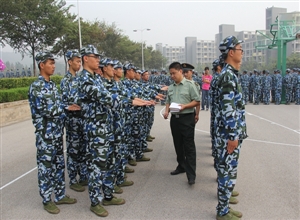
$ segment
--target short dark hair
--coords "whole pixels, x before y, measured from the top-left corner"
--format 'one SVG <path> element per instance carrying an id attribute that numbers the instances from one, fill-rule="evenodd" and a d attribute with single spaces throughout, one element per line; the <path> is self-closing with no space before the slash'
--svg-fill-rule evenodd
<path id="1" fill-rule="evenodd" d="M 204 71 L 205 70 L 209 70 L 209 67 L 205 67 Z"/>
<path id="2" fill-rule="evenodd" d="M 181 64 L 178 62 L 174 62 L 169 65 L 169 71 L 172 67 L 173 68 L 177 70 L 181 70 L 182 68 Z"/>

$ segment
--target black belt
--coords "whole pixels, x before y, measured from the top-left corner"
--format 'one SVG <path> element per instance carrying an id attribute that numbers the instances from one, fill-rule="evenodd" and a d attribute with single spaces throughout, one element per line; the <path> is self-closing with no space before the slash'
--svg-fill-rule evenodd
<path id="1" fill-rule="evenodd" d="M 181 118 L 187 116 L 193 115 L 196 113 L 192 112 L 194 113 L 190 113 L 180 114 L 172 113 L 172 118 L 174 116 L 176 118 Z"/>

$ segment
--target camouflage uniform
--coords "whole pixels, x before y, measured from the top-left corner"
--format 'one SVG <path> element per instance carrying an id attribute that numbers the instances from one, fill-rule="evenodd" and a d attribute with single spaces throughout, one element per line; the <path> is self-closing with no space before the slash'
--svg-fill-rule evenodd
<path id="1" fill-rule="evenodd" d="M 290 104 L 291 100 L 292 102 L 292 97 L 293 83 L 292 74 L 291 76 L 289 68 L 286 72 L 286 74 L 283 79 L 283 84 L 285 88 L 285 92 L 286 104 Z"/>
<path id="2" fill-rule="evenodd" d="M 263 88 L 263 100 L 264 104 L 265 104 L 269 105 L 270 101 L 270 95 L 272 80 L 271 75 L 270 77 L 268 70 L 265 77 L 265 82 L 262 88 Z"/>
<path id="3" fill-rule="evenodd" d="M 240 80 L 242 88 L 244 102 L 246 105 L 249 99 L 249 93 L 248 95 L 249 89 L 249 77 L 247 73 L 248 72 L 246 72 L 242 74 L 240 78 Z"/>
<path id="4" fill-rule="evenodd" d="M 216 106 L 217 106 L 215 120 L 215 141 L 217 152 L 217 163 L 218 185 L 218 204 L 216 208 L 217 213 L 217 217 L 227 215 L 229 212 L 229 200 L 236 183 L 238 162 L 242 141 L 247 138 L 245 117 L 245 107 L 243 99 L 241 86 L 238 82 L 238 71 L 234 69 L 231 65 L 225 63 L 219 77 L 217 85 Z M 229 36 L 222 41 L 219 46 L 222 55 L 226 55 L 230 49 L 234 49 L 236 45 L 237 45 L 243 42 L 238 40 L 233 36 Z M 232 141 L 237 140 L 238 144 L 230 155 L 227 151 L 228 140 Z"/>
<path id="5" fill-rule="evenodd" d="M 211 82 L 210 91 L 209 89 L 211 100 L 211 108 L 210 127 L 210 131 L 212 147 L 212 155 L 214 159 L 214 167 L 217 172 L 217 154 L 215 140 L 215 127 L 216 127 L 215 123 L 215 119 L 217 107 L 216 105 L 217 93 L 217 86 L 219 75 L 219 73 L 215 72 L 214 72 L 212 81 Z"/>
<path id="6" fill-rule="evenodd" d="M 70 185 L 78 183 L 76 176 L 79 175 L 79 182 L 87 181 L 88 177 L 86 162 L 86 143 L 83 137 L 83 120 L 80 111 L 67 111 L 67 117 L 65 122 L 66 132 L 66 137 L 67 159 L 67 167 L 68 173 L 70 180 Z M 74 76 L 68 71 L 62 80 L 61 79 L 61 84 L 62 100 L 66 106 L 74 104 L 78 104 L 78 73 Z"/>
<path id="7" fill-rule="evenodd" d="M 274 82 L 275 86 L 275 104 L 278 105 L 281 103 L 281 99 L 282 87 L 282 77 L 279 70 L 278 72 L 277 70 L 277 74 L 275 74 Z"/>
<path id="8" fill-rule="evenodd" d="M 40 75 L 36 81 L 32 83 L 29 89 L 28 97 L 32 116 L 32 121 L 35 128 L 37 155 L 38 177 L 38 182 L 40 194 L 43 199 L 43 203 L 45 204 L 50 201 L 52 192 L 55 194 L 55 201 L 61 200 L 65 195 L 65 183 L 64 170 L 65 166 L 63 148 L 63 125 L 65 117 L 64 108 L 62 104 L 61 97 L 55 84 L 53 81 L 47 81 Z"/>
<path id="9" fill-rule="evenodd" d="M 24 67 L 21 74 L 22 77 L 26 77 L 26 73 L 24 69 Z"/>
<path id="10" fill-rule="evenodd" d="M 10 74 L 9 70 L 7 70 L 5 76 L 6 78 L 10 78 Z"/>
<path id="11" fill-rule="evenodd" d="M 124 140 L 124 134 L 125 114 L 125 110 L 130 106 L 128 105 L 126 106 L 121 106 L 116 109 L 112 109 L 112 114 L 113 118 L 112 123 L 113 127 L 114 141 L 112 144 L 114 148 L 112 153 L 114 154 L 115 162 L 112 173 L 107 172 L 108 176 L 107 181 L 111 181 L 115 182 L 115 178 L 118 186 L 124 182 L 125 166 L 127 162 L 126 156 L 128 155 L 128 150 Z M 104 87 L 112 94 L 126 96 L 132 100 L 130 93 L 126 93 L 120 89 L 119 85 L 113 80 L 109 80 L 105 78 L 102 79 Z"/>
<path id="12" fill-rule="evenodd" d="M 257 75 L 255 75 L 254 80 L 254 104 L 258 105 L 260 101 L 261 93 L 261 77 L 257 72 Z"/>
<path id="13" fill-rule="evenodd" d="M 27 76 L 29 77 L 33 76 L 32 75 L 30 68 L 27 70 Z"/>
<path id="14" fill-rule="evenodd" d="M 300 105 L 300 73 L 299 73 L 297 75 L 296 87 L 295 98 L 295 103 L 296 105 Z M 298 73 L 299 71 L 299 70 L 298 68 Z"/>
<path id="15" fill-rule="evenodd" d="M 220 216 L 227 214 L 229 211 L 229 199 L 236 183 L 238 161 L 242 140 L 246 138 L 245 107 L 243 101 L 241 86 L 238 84 L 237 71 L 230 65 L 226 64 L 221 73 L 217 85 L 217 89 L 218 93 L 216 103 L 215 130 L 215 141 L 217 153 L 218 191 L 218 198 L 219 202 L 217 208 L 217 214 Z M 231 155 L 227 153 L 227 146 L 228 140 L 238 140 L 238 146 Z"/>
<path id="16" fill-rule="evenodd" d="M 275 97 L 276 83 L 275 85 L 276 80 L 276 76 L 275 72 L 277 71 L 274 71 L 274 72 L 271 76 L 272 81 L 271 86 L 271 102 L 274 103 L 275 103 Z"/>
<path id="17" fill-rule="evenodd" d="M 21 77 L 20 76 L 20 73 L 18 69 L 17 70 L 15 76 L 17 78 Z"/>
<path id="18" fill-rule="evenodd" d="M 250 76 L 249 81 L 249 102 L 252 103 L 253 103 L 254 99 L 254 92 L 255 84 L 254 82 L 256 75 L 255 76 L 256 72 L 255 72 Z"/>
<path id="19" fill-rule="evenodd" d="M 108 154 L 111 152 L 111 138 L 113 138 L 112 129 L 107 125 L 107 121 L 110 121 L 111 115 L 107 110 L 108 107 L 117 108 L 120 104 L 120 100 L 117 95 L 112 95 L 106 90 L 101 82 L 100 77 L 96 77 L 93 73 L 88 72 L 84 68 L 79 77 L 79 93 L 80 101 L 84 123 L 83 129 L 84 131 L 84 136 L 87 143 L 87 162 L 89 177 L 88 183 L 89 195 L 93 207 L 98 204 L 103 200 L 101 192 L 103 182 L 103 178 L 105 175 L 105 171 L 110 170 L 113 162 L 112 154 Z M 113 190 L 113 186 L 110 186 L 105 193 Z"/>

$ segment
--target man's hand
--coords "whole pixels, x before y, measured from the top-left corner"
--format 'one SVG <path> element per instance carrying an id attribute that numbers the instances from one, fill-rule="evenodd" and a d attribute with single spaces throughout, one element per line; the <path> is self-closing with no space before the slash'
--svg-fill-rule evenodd
<path id="1" fill-rule="evenodd" d="M 238 144 L 238 140 L 233 140 L 235 141 L 228 140 L 227 148 L 227 152 L 230 154 L 232 154 L 235 149 L 236 147 L 237 149 Z"/>
<path id="2" fill-rule="evenodd" d="M 150 101 L 148 101 L 139 99 L 135 99 L 133 100 L 132 101 L 132 105 L 135 106 L 148 106 L 154 104 Z"/>
<path id="3" fill-rule="evenodd" d="M 73 104 L 67 107 L 69 108 L 66 108 L 70 111 L 77 111 L 81 110 L 81 107 L 76 104 Z"/>
<path id="4" fill-rule="evenodd" d="M 184 110 L 186 107 L 184 104 L 179 104 L 180 108 L 181 107 L 180 111 Z"/>
<path id="5" fill-rule="evenodd" d="M 168 86 L 165 86 L 163 87 L 159 90 L 166 91 L 168 90 Z"/>
<path id="6" fill-rule="evenodd" d="M 164 95 L 163 94 L 159 94 L 154 98 L 160 100 L 164 100 Z"/>
<path id="7" fill-rule="evenodd" d="M 168 117 L 169 113 L 167 112 L 166 111 L 163 115 L 164 119 L 168 119 Z"/>
<path id="8" fill-rule="evenodd" d="M 199 115 L 196 114 L 195 117 L 195 125 L 197 123 L 199 119 Z"/>

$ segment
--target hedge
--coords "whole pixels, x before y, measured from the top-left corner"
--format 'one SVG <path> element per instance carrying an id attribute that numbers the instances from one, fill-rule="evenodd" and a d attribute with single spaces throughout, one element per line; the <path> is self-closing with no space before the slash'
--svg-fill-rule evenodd
<path id="1" fill-rule="evenodd" d="M 29 87 L 31 83 L 35 81 L 37 77 L 24 77 L 20 78 L 4 78 L 0 79 L 0 90 L 10 89 L 17 88 Z M 51 77 L 51 81 L 52 80 L 57 84 L 55 85 L 60 85 L 60 82 L 63 77 L 61 76 L 55 75 Z"/>
<path id="2" fill-rule="evenodd" d="M 0 103 L 9 102 L 17 101 L 22 100 L 28 99 L 28 91 L 29 87 L 21 87 L 23 88 L 18 88 L 10 89 L 0 90 Z"/>
<path id="3" fill-rule="evenodd" d="M 4 78 L 0 79 L 0 103 L 17 101 L 21 100 L 25 100 L 28 99 L 28 92 L 30 84 L 35 81 L 37 77 L 25 77 L 23 78 Z M 62 76 L 52 76 L 51 78 L 55 83 L 59 90 L 60 88 L 60 82 L 62 78 Z"/>

